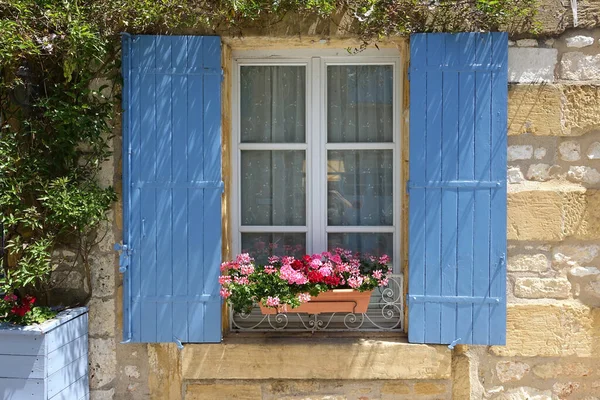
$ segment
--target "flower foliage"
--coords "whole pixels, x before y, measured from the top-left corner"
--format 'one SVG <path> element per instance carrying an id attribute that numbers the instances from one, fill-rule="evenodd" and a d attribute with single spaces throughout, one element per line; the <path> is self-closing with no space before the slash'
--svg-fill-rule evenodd
<path id="1" fill-rule="evenodd" d="M 23 325 L 27 325 L 35 323 L 40 323 L 54 316 L 55 314 L 52 310 L 47 307 L 40 307 L 34 305 L 36 298 L 30 295 L 26 295 L 20 298 L 13 294 L 9 294 L 0 299 L 0 316 L 3 321 Z"/>
<path id="2" fill-rule="evenodd" d="M 221 296 L 226 299 L 236 312 L 249 312 L 256 303 L 260 302 L 263 306 L 274 307 L 285 305 L 296 307 L 321 293 L 332 289 L 351 288 L 361 292 L 388 285 L 389 259 L 387 255 L 376 257 L 367 255 L 362 257 L 347 250 L 337 248 L 332 252 L 302 256 L 298 258 L 287 256 L 271 256 L 265 265 L 255 264 L 254 259 L 247 253 L 238 255 L 235 260 L 226 262 L 221 265 L 221 275 L 218 280 L 221 285 Z"/>

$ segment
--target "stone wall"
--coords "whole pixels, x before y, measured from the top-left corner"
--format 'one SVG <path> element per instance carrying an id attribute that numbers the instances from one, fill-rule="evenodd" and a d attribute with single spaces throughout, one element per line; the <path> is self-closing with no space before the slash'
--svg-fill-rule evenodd
<path id="1" fill-rule="evenodd" d="M 90 303 L 90 368 L 92 400 L 120 399 L 409 399 L 600 399 L 600 178 L 600 30 L 570 30 L 555 38 L 514 40 L 509 51 L 510 66 L 508 174 L 509 178 L 508 257 L 508 317 L 507 346 L 459 346 L 451 352 L 444 346 L 410 345 L 398 338 L 362 339 L 313 339 L 281 338 L 283 345 L 261 338 L 243 342 L 230 337 L 222 345 L 186 345 L 182 352 L 173 344 L 148 345 L 121 344 L 121 281 L 112 244 L 121 238 L 121 203 L 115 204 L 108 232 L 92 256 L 92 297 Z M 278 46 L 315 47 L 319 43 L 307 37 L 281 40 L 253 38 L 246 41 L 224 40 L 247 47 Z M 120 131 L 117 123 L 113 142 L 115 158 L 107 163 L 102 180 L 120 188 Z M 305 370 L 319 371 L 325 365 L 329 375 L 306 375 Z M 586 26 L 593 26 L 594 13 L 585 14 Z M 579 2 L 588 13 L 597 3 Z M 230 125 L 225 112 L 223 128 L 226 137 Z M 224 254 L 228 251 L 228 241 L 224 239 Z M 558 27 L 548 33 L 563 31 Z"/>

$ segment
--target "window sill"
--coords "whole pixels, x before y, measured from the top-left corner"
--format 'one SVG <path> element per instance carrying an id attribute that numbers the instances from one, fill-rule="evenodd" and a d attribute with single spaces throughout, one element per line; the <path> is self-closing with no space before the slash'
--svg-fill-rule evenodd
<path id="1" fill-rule="evenodd" d="M 358 380 L 381 379 L 449 379 L 451 374 L 451 351 L 443 345 L 408 344 L 405 338 L 385 338 L 371 339 L 344 337 L 316 337 L 310 338 L 288 337 L 228 337 L 220 344 L 186 344 L 183 353 L 183 379 L 205 380 L 210 379 L 297 379 L 301 380 L 320 379 Z"/>

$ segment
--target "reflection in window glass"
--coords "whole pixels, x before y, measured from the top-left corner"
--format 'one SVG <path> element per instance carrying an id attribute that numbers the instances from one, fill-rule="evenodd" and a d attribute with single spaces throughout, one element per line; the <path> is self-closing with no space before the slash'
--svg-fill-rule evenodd
<path id="1" fill-rule="evenodd" d="M 306 237 L 305 233 L 242 233 L 242 253 L 248 253 L 254 258 L 257 263 L 266 264 L 269 256 L 274 255 L 281 256 L 285 255 L 292 256 L 299 258 L 306 254 Z"/>
<path id="2" fill-rule="evenodd" d="M 296 226 L 306 224 L 305 174 L 304 170 L 305 156 L 305 151 L 259 151 L 249 150 L 241 152 L 241 208 L 243 225 L 281 225 Z"/>
<path id="3" fill-rule="evenodd" d="M 327 137 L 329 143 L 352 142 L 393 142 L 393 67 L 389 65 L 338 65 L 327 67 Z"/>
<path id="4" fill-rule="evenodd" d="M 240 106 L 241 118 L 241 142 L 246 143 L 305 143 L 305 111 L 306 71 L 304 66 L 241 66 Z"/>
<path id="5" fill-rule="evenodd" d="M 337 150 L 328 152 L 328 174 L 327 178 L 328 192 L 328 226 L 391 226 L 393 222 L 393 167 L 392 150 Z"/>
<path id="6" fill-rule="evenodd" d="M 331 250 L 339 247 L 352 250 L 360 253 L 364 255 L 369 255 L 380 256 L 384 254 L 388 255 L 391 259 L 393 256 L 393 233 L 328 233 L 328 249 Z"/>

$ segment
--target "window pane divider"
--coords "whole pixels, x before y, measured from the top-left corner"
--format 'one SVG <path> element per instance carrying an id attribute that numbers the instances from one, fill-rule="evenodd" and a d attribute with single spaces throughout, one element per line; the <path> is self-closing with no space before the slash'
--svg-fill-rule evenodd
<path id="1" fill-rule="evenodd" d="M 245 150 L 258 150 L 262 151 L 277 150 L 306 150 L 308 146 L 306 143 L 240 143 L 237 148 L 242 151 Z"/>
<path id="2" fill-rule="evenodd" d="M 238 230 L 243 233 L 255 233 L 269 232 L 280 233 L 301 233 L 309 231 L 307 226 L 289 226 L 267 225 L 259 225 L 261 226 L 253 225 L 241 225 Z"/>
<path id="3" fill-rule="evenodd" d="M 329 233 L 395 233 L 395 226 L 328 226 L 325 230 Z"/>
<path id="4" fill-rule="evenodd" d="M 326 149 L 329 150 L 394 150 L 396 146 L 393 142 L 385 143 L 377 142 L 379 143 L 374 143 L 366 142 L 368 143 L 359 142 L 354 143 L 330 143 L 326 144 Z"/>

